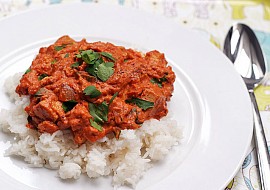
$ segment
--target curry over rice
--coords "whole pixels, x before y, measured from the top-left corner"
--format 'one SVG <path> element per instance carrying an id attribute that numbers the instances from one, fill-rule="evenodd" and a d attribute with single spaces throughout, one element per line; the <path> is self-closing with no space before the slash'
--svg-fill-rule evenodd
<path id="1" fill-rule="evenodd" d="M 15 91 L 20 95 L 30 95 L 30 103 L 24 110 L 29 114 L 28 119 L 27 128 L 36 129 L 41 132 L 53 133 L 58 130 L 70 129 L 74 136 L 75 143 L 81 144 L 88 140 L 94 142 L 112 132 L 118 138 L 122 129 L 137 129 L 144 121 L 152 118 L 159 119 L 166 115 L 168 111 L 166 102 L 169 101 L 173 91 L 173 84 L 175 80 L 175 75 L 165 59 L 164 54 L 155 50 L 143 54 L 137 51 L 108 43 L 99 42 L 89 43 L 84 39 L 78 42 L 67 36 L 63 36 L 50 46 L 41 48 L 39 53 L 21 79 Z"/>

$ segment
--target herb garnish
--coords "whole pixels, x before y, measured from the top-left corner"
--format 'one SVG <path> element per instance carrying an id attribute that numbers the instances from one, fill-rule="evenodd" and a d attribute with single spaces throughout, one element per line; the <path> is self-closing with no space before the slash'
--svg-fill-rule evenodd
<path id="1" fill-rule="evenodd" d="M 51 61 L 51 64 L 54 64 L 58 61 L 55 59 Z"/>
<path id="2" fill-rule="evenodd" d="M 102 124 L 108 120 L 107 115 L 108 117 L 108 110 L 109 108 L 107 103 L 105 102 L 103 102 L 100 104 L 89 103 L 89 109 L 90 113 L 93 118 L 95 122 Z"/>
<path id="3" fill-rule="evenodd" d="M 161 88 L 162 88 L 162 83 L 167 81 L 167 79 L 165 75 L 164 77 L 157 79 L 159 78 L 152 78 L 150 81 L 151 83 L 156 84 Z"/>
<path id="4" fill-rule="evenodd" d="M 73 63 L 71 66 L 71 68 L 75 68 L 79 67 L 82 63 L 77 61 L 78 62 Z"/>
<path id="5" fill-rule="evenodd" d="M 136 104 L 136 105 L 144 110 L 147 110 L 149 108 L 154 107 L 154 102 L 152 102 L 145 100 L 137 98 L 136 98 L 132 97 L 134 98 L 128 99 L 124 102 L 128 103 L 132 103 Z"/>
<path id="6" fill-rule="evenodd" d="M 95 98 L 101 95 L 101 92 L 98 90 L 97 90 L 95 86 L 87 86 L 83 91 L 83 93 L 91 98 Z"/>
<path id="7" fill-rule="evenodd" d="M 66 53 L 64 57 L 64 58 L 68 58 L 69 57 L 69 53 Z"/>
<path id="8" fill-rule="evenodd" d="M 72 43 L 63 44 L 59 46 L 56 46 L 54 47 L 55 51 L 59 51 L 63 49 L 64 47 L 65 49 L 67 45 L 71 45 L 74 43 L 70 42 Z"/>
<path id="9" fill-rule="evenodd" d="M 113 61 L 115 61 L 115 59 L 112 55 L 112 54 L 105 52 L 101 52 L 100 54 L 105 57 Z"/>
<path id="10" fill-rule="evenodd" d="M 66 47 L 67 45 L 65 43 L 64 45 L 58 46 L 56 46 L 54 47 L 55 51 L 59 51 Z"/>
<path id="11" fill-rule="evenodd" d="M 49 75 L 46 74 L 40 74 L 42 75 L 38 76 L 38 80 L 41 80 Z"/>
<path id="12" fill-rule="evenodd" d="M 71 110 L 76 106 L 78 102 L 74 100 L 68 100 L 70 101 L 66 101 L 62 103 L 62 107 L 65 112 L 67 112 Z"/>
<path id="13" fill-rule="evenodd" d="M 109 102 L 109 104 L 105 102 L 105 101 L 100 104 L 89 103 L 89 111 L 91 115 L 93 118 L 93 120 L 91 118 L 90 120 L 91 125 L 95 128 L 98 129 L 95 127 L 100 126 L 101 128 L 101 125 L 108 121 L 108 118 L 109 106 L 113 101 L 118 94 L 119 93 L 115 93 L 112 97 Z M 91 121 L 92 120 L 92 123 Z M 94 125 L 96 126 L 93 126 Z"/>
<path id="14" fill-rule="evenodd" d="M 118 92 L 116 92 L 112 97 L 109 102 L 109 106 L 111 104 L 116 97 L 117 95 L 118 97 Z"/>
<path id="15" fill-rule="evenodd" d="M 30 66 L 25 72 L 24 74 L 26 74 L 30 72 L 31 70 Z"/>
<path id="16" fill-rule="evenodd" d="M 101 125 L 100 125 L 96 122 L 91 119 L 90 118 L 90 123 L 92 127 L 96 128 L 98 131 L 102 131 L 103 129 Z"/>
<path id="17" fill-rule="evenodd" d="M 103 81 L 107 81 L 112 74 L 114 73 L 114 69 L 113 68 L 114 64 L 111 62 L 106 62 L 108 63 L 103 63 L 98 66 L 96 70 L 96 74 L 99 79 Z"/>
<path id="18" fill-rule="evenodd" d="M 45 88 L 40 88 L 34 95 L 35 97 L 39 97 L 43 95 L 43 93 L 45 93 L 47 89 Z"/>
<path id="19" fill-rule="evenodd" d="M 81 51 L 79 55 L 78 53 L 76 56 L 77 58 L 81 58 L 84 62 L 85 60 L 85 63 L 93 65 L 94 64 L 96 63 L 94 62 L 101 60 L 99 61 L 104 61 L 99 59 L 102 59 L 99 53 L 97 52 L 92 51 L 94 50 L 83 50 L 85 51 Z"/>
<path id="20" fill-rule="evenodd" d="M 104 62 L 102 56 L 113 61 L 115 61 L 115 59 L 110 53 L 104 52 L 96 52 L 92 50 L 82 50 L 84 51 L 80 51 L 80 53 L 76 55 L 76 59 L 77 58 L 81 59 L 88 65 L 85 70 L 91 75 L 96 77 L 103 81 L 107 81 L 112 74 L 114 73 L 114 68 L 113 70 L 114 64 L 113 62 Z"/>

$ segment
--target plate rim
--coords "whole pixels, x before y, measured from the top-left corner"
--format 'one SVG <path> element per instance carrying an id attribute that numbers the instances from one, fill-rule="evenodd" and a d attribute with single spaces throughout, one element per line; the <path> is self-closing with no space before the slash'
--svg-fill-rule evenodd
<path id="1" fill-rule="evenodd" d="M 50 6 L 22 12 L 14 15 L 9 16 L 3 19 L 0 19 L 0 25 L 4 22 L 8 22 L 8 20 L 16 19 L 20 16 L 30 15 L 36 13 L 34 12 L 38 13 L 40 11 L 45 11 L 45 12 L 53 9 L 57 9 L 66 8 L 74 6 L 78 8 L 82 6 L 85 6 L 93 8 L 93 7 L 98 8 L 103 7 L 111 8 L 119 10 L 126 9 L 129 11 L 136 12 L 136 14 L 139 14 L 148 15 L 152 17 L 157 20 L 162 20 L 162 22 L 166 22 L 165 21 L 169 23 L 168 25 L 176 25 L 176 23 L 167 18 L 165 18 L 161 16 L 155 15 L 139 10 L 135 10 L 135 9 L 111 5 L 97 5 L 81 3 L 76 4 L 70 3 L 72 4 L 68 4 L 62 5 L 64 4 L 50 5 Z M 231 175 L 226 182 L 225 181 L 221 188 L 225 188 L 226 186 L 235 175 L 238 171 L 241 166 L 241 162 L 243 161 L 245 157 L 245 153 L 247 153 L 249 145 L 245 145 L 245 150 L 237 166 L 234 170 Z M 191 36 L 193 35 L 195 39 L 200 39 L 200 37 L 196 35 L 193 31 L 186 29 L 183 28 L 179 26 L 173 26 L 181 29 L 179 29 L 179 30 L 192 33 Z M 214 47 L 208 42 L 209 44 L 205 46 L 208 47 L 214 52 L 216 53 L 220 50 L 214 50 Z M 249 140 L 247 141 L 251 141 L 252 136 L 252 132 L 253 130 L 251 126 L 249 129 Z M 238 81 L 239 85 L 241 85 L 243 91 L 244 85 L 243 80 L 241 83 L 240 78 L 240 76 Z M 248 105 L 246 109 L 250 109 L 250 116 L 251 114 L 251 102 L 249 107 Z M 221 57 L 221 52 L 220 51 L 217 55 Z M 5 56 L 0 59 L 0 63 L 4 58 Z M 184 69 L 187 69 L 189 73 L 193 73 L 192 72 L 186 68 Z M 247 99 L 248 95 L 247 93 L 245 99 Z M 223 56 L 223 59 L 226 60 L 225 56 Z M 205 41 L 202 38 L 201 41 Z M 235 72 L 233 76 L 236 76 Z M 0 55 L 1 57 L 1 53 L 0 51 Z M 229 68 L 233 68 L 232 66 Z M 206 104 L 207 106 L 207 102 L 205 102 Z M 228 59 L 227 62 L 229 63 Z"/>

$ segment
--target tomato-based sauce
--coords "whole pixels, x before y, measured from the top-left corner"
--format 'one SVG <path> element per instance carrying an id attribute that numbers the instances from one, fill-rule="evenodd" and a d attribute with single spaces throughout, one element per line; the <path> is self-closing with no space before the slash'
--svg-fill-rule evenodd
<path id="1" fill-rule="evenodd" d="M 75 143 L 81 144 L 88 140 L 94 142 L 108 134 L 113 132 L 117 138 L 123 129 L 138 129 L 144 121 L 152 118 L 159 119 L 166 115 L 168 111 L 167 107 L 167 103 L 172 95 L 175 76 L 170 66 L 168 66 L 163 54 L 155 50 L 143 54 L 137 51 L 108 43 L 100 42 L 89 43 L 84 39 L 78 42 L 67 36 L 63 36 L 50 46 L 41 48 L 39 53 L 33 61 L 32 64 L 22 77 L 15 91 L 20 95 L 30 95 L 30 103 L 24 110 L 29 114 L 28 119 L 27 128 L 36 129 L 41 132 L 53 133 L 58 130 L 64 130 L 69 129 L 73 132 Z"/>

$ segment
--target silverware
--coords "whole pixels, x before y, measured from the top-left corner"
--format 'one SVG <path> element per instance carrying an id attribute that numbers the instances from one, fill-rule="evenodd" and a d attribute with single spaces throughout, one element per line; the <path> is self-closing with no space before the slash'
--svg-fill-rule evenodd
<path id="1" fill-rule="evenodd" d="M 230 29 L 225 39 L 223 51 L 228 58 L 233 62 L 235 69 L 239 72 L 243 79 L 247 87 L 251 100 L 253 104 L 254 128 L 253 132 L 257 154 L 258 160 L 261 185 L 262 190 L 270 190 L 270 161 L 267 144 L 263 127 L 258 108 L 254 93 L 254 88 L 258 85 L 265 75 L 266 69 L 265 63 L 264 59 L 263 54 L 258 41 L 254 33 L 247 25 L 241 24 L 234 24 Z"/>

